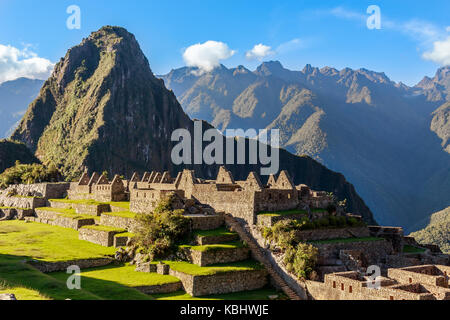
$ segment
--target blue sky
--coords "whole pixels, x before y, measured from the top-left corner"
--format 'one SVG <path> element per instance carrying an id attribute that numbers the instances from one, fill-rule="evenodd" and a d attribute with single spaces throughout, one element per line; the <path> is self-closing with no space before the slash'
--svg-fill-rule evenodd
<path id="1" fill-rule="evenodd" d="M 224 44 L 228 52 L 220 62 L 229 67 L 242 64 L 253 70 L 263 60 L 279 60 L 290 69 L 300 70 L 308 63 L 316 67 L 331 66 L 337 68 L 365 68 L 386 73 L 392 80 L 414 85 L 426 75 L 433 76 L 437 68 L 448 63 L 450 54 L 450 18 L 450 0 L 414 1 L 394 0 L 382 1 L 333 1 L 329 0 L 293 1 L 214 0 L 152 1 L 132 0 L 124 1 L 44 0 L 39 2 L 30 0 L 0 0 L 0 62 L 3 55 L 7 56 L 0 65 L 0 82 L 15 76 L 26 75 L 44 77 L 49 68 L 44 61 L 57 62 L 71 46 L 75 45 L 92 32 L 107 24 L 123 26 L 135 34 L 155 73 L 162 74 L 187 64 L 182 54 L 190 46 L 208 41 L 215 41 Z M 66 10 L 69 5 L 78 5 L 81 10 L 81 30 L 69 30 L 66 26 L 67 15 Z M 381 10 L 381 29 L 369 30 L 366 25 L 368 5 L 378 5 Z M 270 54 L 250 61 L 245 55 L 258 43 L 262 52 Z M 198 60 L 198 51 L 192 51 L 194 61 Z M 423 56 L 428 51 L 428 60 Z M 28 64 L 22 62 L 32 58 Z"/>

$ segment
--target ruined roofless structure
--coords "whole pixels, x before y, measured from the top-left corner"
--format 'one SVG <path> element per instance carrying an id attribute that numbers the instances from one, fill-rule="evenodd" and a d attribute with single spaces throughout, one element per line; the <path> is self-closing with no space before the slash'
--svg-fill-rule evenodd
<path id="1" fill-rule="evenodd" d="M 255 172 L 251 172 L 245 181 L 236 181 L 230 172 L 224 167 L 220 167 L 216 180 L 205 180 L 197 178 L 193 170 L 184 170 L 178 174 L 176 178 L 171 177 L 170 172 L 145 172 L 142 177 L 138 173 L 134 173 L 129 181 L 122 180 L 117 174 L 111 182 L 104 176 L 94 173 L 90 178 L 85 171 L 78 183 L 72 183 L 69 192 L 70 199 L 94 199 L 98 201 L 130 201 L 130 211 L 138 213 L 151 213 L 158 202 L 170 194 L 174 194 L 182 200 L 193 199 L 204 205 L 210 206 L 217 212 L 225 212 L 245 221 L 250 224 L 256 224 L 257 212 L 270 211 L 281 211 L 295 209 L 302 203 L 307 203 L 313 208 L 326 208 L 333 200 L 324 192 L 311 191 L 306 185 L 295 186 L 287 171 L 281 171 L 277 178 L 271 174 L 267 185 L 263 185 L 259 177 Z"/>
<path id="2" fill-rule="evenodd" d="M 205 180 L 196 178 L 193 170 L 185 170 L 179 173 L 176 178 L 172 178 L 168 172 L 162 174 L 157 172 L 145 173 L 141 180 L 136 173 L 130 183 L 130 210 L 139 213 L 151 212 L 160 199 L 164 198 L 169 193 L 174 193 L 182 199 L 194 199 L 200 203 L 211 207 L 217 212 L 225 212 L 245 221 L 250 224 L 255 224 L 257 213 L 264 211 L 278 211 L 296 209 L 302 201 L 314 199 L 315 206 L 325 209 L 332 201 L 326 193 L 314 194 L 306 185 L 295 186 L 286 171 L 282 171 L 276 180 L 272 175 L 269 180 L 273 182 L 269 185 L 263 185 L 257 173 L 251 172 L 245 181 L 235 181 L 231 173 L 224 167 L 220 167 L 216 180 Z"/>

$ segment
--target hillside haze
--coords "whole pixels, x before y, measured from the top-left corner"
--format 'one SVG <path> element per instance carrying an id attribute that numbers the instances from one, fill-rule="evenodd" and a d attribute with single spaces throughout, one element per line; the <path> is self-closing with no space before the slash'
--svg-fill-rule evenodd
<path id="1" fill-rule="evenodd" d="M 123 28 L 107 26 L 92 34 L 79 45 L 71 48 L 56 66 L 53 73 L 43 86 L 38 97 L 31 103 L 19 126 L 11 138 L 24 142 L 44 164 L 55 164 L 65 176 L 71 179 L 78 177 L 86 166 L 91 171 L 126 174 L 129 178 L 134 171 L 141 172 L 155 170 L 159 171 L 168 170 L 174 175 L 184 168 L 195 169 L 199 178 L 216 178 L 218 165 L 175 166 L 170 159 L 173 143 L 170 139 L 173 130 L 184 127 L 193 133 L 194 123 L 183 110 L 173 93 L 166 88 L 163 81 L 155 77 L 134 36 Z M 369 223 L 374 223 L 373 214 L 343 175 L 333 172 L 309 157 L 299 157 L 280 149 L 280 169 L 288 170 L 296 184 L 305 183 L 315 190 L 325 190 L 334 193 L 340 200 L 347 199 L 348 211 L 361 214 Z M 229 165 L 229 169 L 237 179 L 245 179 L 251 170 L 259 172 L 261 163 L 254 165 Z M 212 127 L 205 121 L 204 130 Z"/>
<path id="2" fill-rule="evenodd" d="M 44 81 L 25 78 L 19 78 L 12 81 L 8 81 L 0 84 L 0 139 L 7 137 L 11 134 L 27 109 L 29 103 L 35 99 L 39 93 L 39 91 Z"/>
<path id="3" fill-rule="evenodd" d="M 276 128 L 280 129 L 282 146 L 297 155 L 307 154 L 331 169 L 342 173 L 354 184 L 380 223 L 390 225 L 401 225 L 409 232 L 425 225 L 430 214 L 450 205 L 450 194 L 449 115 L 448 99 L 450 76 L 449 67 L 439 69 L 434 78 L 426 78 L 414 88 L 392 82 L 385 74 L 364 69 L 354 70 L 347 68 L 340 70 L 329 67 L 319 69 L 307 64 L 302 71 L 293 71 L 286 69 L 277 60 L 261 64 L 254 72 L 241 66 L 229 69 L 221 66 L 208 73 L 197 76 L 194 68 L 180 68 L 162 76 L 168 88 L 173 90 L 188 115 L 209 121 L 219 129 L 234 128 Z"/>

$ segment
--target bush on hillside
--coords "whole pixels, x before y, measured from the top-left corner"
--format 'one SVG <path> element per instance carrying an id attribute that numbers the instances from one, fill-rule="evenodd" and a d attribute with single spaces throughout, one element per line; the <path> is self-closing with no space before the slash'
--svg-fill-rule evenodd
<path id="1" fill-rule="evenodd" d="M 183 216 L 183 210 L 173 210 L 171 204 L 174 197 L 170 196 L 160 201 L 152 214 L 141 214 L 137 216 L 138 226 L 138 230 L 134 239 L 136 245 L 139 249 L 141 253 L 149 255 L 150 260 L 163 259 L 176 251 L 177 247 L 183 239 L 186 239 L 190 232 L 191 223 L 189 219 Z"/>
<path id="2" fill-rule="evenodd" d="M 45 182 L 56 182 L 61 180 L 61 175 L 56 166 L 52 165 L 48 166 L 48 167 L 41 164 L 22 164 L 18 161 L 16 161 L 15 166 L 7 169 L 0 175 L 0 188 L 5 188 L 12 184 L 29 184 Z"/>

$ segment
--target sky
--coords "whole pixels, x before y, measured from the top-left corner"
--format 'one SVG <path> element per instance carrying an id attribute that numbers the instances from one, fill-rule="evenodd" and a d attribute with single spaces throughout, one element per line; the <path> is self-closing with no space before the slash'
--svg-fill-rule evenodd
<path id="1" fill-rule="evenodd" d="M 347 67 L 354 69 L 363 68 L 384 73 L 394 81 L 414 85 L 425 76 L 433 76 L 439 66 L 450 65 L 450 1 L 446 0 L 378 0 L 365 1 L 307 0 L 266 1 L 242 0 L 182 0 L 178 1 L 130 0 L 126 1 L 110 0 L 69 0 L 0 0 L 0 83 L 22 76 L 44 79 L 48 77 L 55 63 L 64 56 L 67 50 L 104 25 L 122 26 L 135 35 L 155 74 L 164 74 L 173 69 L 188 65 L 198 67 L 200 72 L 206 72 L 221 63 L 228 67 L 243 65 L 252 70 L 263 61 L 278 60 L 286 67 L 293 70 L 301 70 L 307 64 L 317 67 L 331 66 L 340 69 Z M 79 29 L 68 29 L 67 19 L 73 27 L 78 21 L 75 10 L 67 13 L 68 8 L 75 5 L 80 9 Z M 379 9 L 379 20 L 375 14 L 378 10 L 368 10 L 371 5 Z"/>

